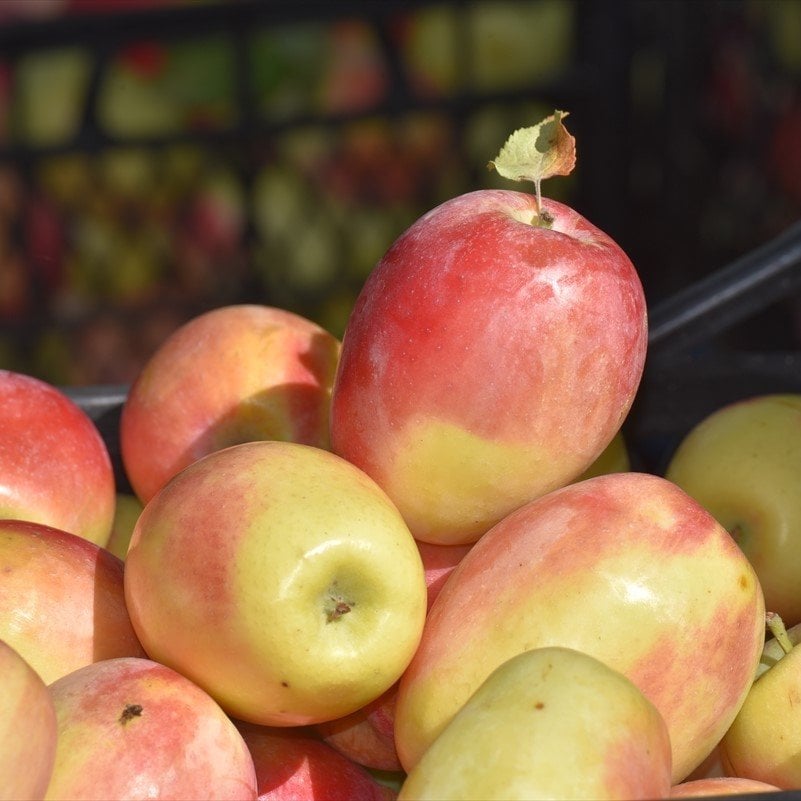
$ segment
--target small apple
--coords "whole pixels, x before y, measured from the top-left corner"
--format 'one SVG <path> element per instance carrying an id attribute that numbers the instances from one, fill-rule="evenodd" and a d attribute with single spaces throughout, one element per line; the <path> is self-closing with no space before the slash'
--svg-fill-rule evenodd
<path id="1" fill-rule="evenodd" d="M 763 782 L 747 778 L 726 776 L 727 777 L 711 777 L 686 781 L 672 787 L 669 798 L 683 798 L 735 796 L 741 796 L 754 795 L 759 798 L 759 794 L 780 791 L 779 787 Z"/>
<path id="2" fill-rule="evenodd" d="M 487 189 L 455 196 L 420 217 L 393 243 L 365 281 L 347 322 L 331 405 L 331 449 L 372 476 L 398 506 L 416 539 L 437 544 L 466 544 L 475 541 L 504 516 L 526 502 L 575 479 L 603 452 L 627 416 L 642 377 L 647 340 L 646 304 L 640 278 L 626 253 L 605 233 L 563 203 L 520 191 Z M 536 153 L 541 142 L 569 140 L 558 113 L 534 128 L 528 153 Z"/>
<path id="3" fill-rule="evenodd" d="M 19 652 L 47 684 L 78 668 L 99 660 L 119 656 L 145 656 L 144 651 L 135 634 L 125 603 L 122 561 L 102 547 L 74 534 L 27 521 L 0 519 L 0 637 Z"/>
<path id="4" fill-rule="evenodd" d="M 400 790 L 399 801 L 422 799 L 480 799 L 501 801 L 580 798 L 603 799 L 656 799 L 668 797 L 671 785 L 671 746 L 667 727 L 658 710 L 628 678 L 590 655 L 568 648 L 544 647 L 520 652 L 495 668 L 449 721 L 409 773 Z"/>
<path id="5" fill-rule="evenodd" d="M 33 801 L 43 797 L 51 777 L 55 758 L 57 732 L 55 708 L 47 686 L 39 675 L 18 652 L 7 643 L 0 640 L 0 739 L 0 801 Z"/>
<path id="6" fill-rule="evenodd" d="M 203 687 L 234 717 L 263 725 L 307 725 L 347 715 L 378 697 L 398 680 L 419 642 L 425 617 L 427 593 L 420 554 L 400 513 L 374 481 L 353 465 L 324 449 L 292 442 L 256 441 L 228 447 L 205 456 L 178 473 L 147 503 L 136 524 L 125 563 L 125 594 L 133 625 L 150 656 L 182 672 Z"/>
<path id="7" fill-rule="evenodd" d="M 722 739 L 720 746 L 722 764 L 727 774 L 764 782 L 786 790 L 801 788 L 801 644 L 801 622 L 786 630 L 780 616 L 770 613 L 767 618 L 774 635 L 765 644 L 756 678 L 731 726 Z"/>
<path id="8" fill-rule="evenodd" d="M 629 677 L 655 705 L 666 721 L 673 745 L 674 783 L 682 780 L 712 751 L 732 721 L 753 680 L 765 636 L 764 602 L 756 574 L 730 535 L 696 501 L 667 479 L 643 473 L 627 472 L 599 476 L 555 490 L 508 515 L 479 540 L 451 574 L 427 616 L 421 642 L 400 681 L 395 712 L 395 742 L 403 766 L 410 771 L 443 728 L 495 666 L 519 652 L 550 644 L 582 650 Z"/>
<path id="9" fill-rule="evenodd" d="M 32 376 L 7 370 L 0 370 L 0 496 L 0 519 L 23 519 L 61 529 L 103 546 L 110 534 L 114 512 L 115 478 L 109 451 L 93 421 L 75 402 L 59 389 Z"/>
<path id="10" fill-rule="evenodd" d="M 236 304 L 207 311 L 183 324 L 164 341 L 138 374 L 122 407 L 120 425 L 120 450 L 125 472 L 134 491 L 141 501 L 146 503 L 169 478 L 199 457 L 224 447 L 252 440 L 271 439 L 293 441 L 325 448 L 329 447 L 329 408 L 331 388 L 340 350 L 339 340 L 314 322 L 286 310 L 255 304 Z"/>
<path id="11" fill-rule="evenodd" d="M 44 799 L 55 801 L 62 799 L 185 799 L 228 799 L 239 801 L 258 798 L 255 770 L 249 749 L 234 724 L 212 698 L 185 677 L 165 666 L 144 658 L 119 658 L 96 662 L 60 678 L 49 687 L 58 720 L 58 736 L 53 774 Z"/>
<path id="12" fill-rule="evenodd" d="M 801 394 L 772 394 L 756 396 L 721 407 L 702 420 L 682 440 L 670 460 L 664 475 L 699 501 L 732 535 L 751 562 L 760 580 L 768 609 L 780 615 L 788 627 L 801 621 L 801 496 L 798 491 L 798 479 L 801 474 Z"/>
<path id="13" fill-rule="evenodd" d="M 117 492 L 116 497 L 115 512 L 110 535 L 105 548 L 123 561 L 126 557 L 128 548 L 135 524 L 144 506 L 140 499 L 134 494 L 130 492 Z"/>
<path id="14" fill-rule="evenodd" d="M 255 766 L 259 801 L 328 801 L 354 799 L 361 801 L 393 801 L 398 793 L 378 781 L 364 767 L 355 763 L 324 742 L 310 730 L 303 728 L 267 727 L 240 721 L 235 722 L 250 751 Z"/>

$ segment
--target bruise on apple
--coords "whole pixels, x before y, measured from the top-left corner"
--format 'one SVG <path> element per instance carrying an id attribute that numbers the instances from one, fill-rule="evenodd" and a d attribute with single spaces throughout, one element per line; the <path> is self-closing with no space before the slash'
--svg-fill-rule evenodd
<path id="1" fill-rule="evenodd" d="M 143 712 L 143 708 L 141 704 L 126 704 L 120 716 L 119 721 L 122 725 L 125 725 L 135 718 L 141 716 Z"/>

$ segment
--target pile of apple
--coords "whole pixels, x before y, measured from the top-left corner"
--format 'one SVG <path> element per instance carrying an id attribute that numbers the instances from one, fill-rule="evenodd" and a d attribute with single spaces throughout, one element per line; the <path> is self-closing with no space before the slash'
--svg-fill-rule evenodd
<path id="1" fill-rule="evenodd" d="M 109 450 L 90 417 L 59 389 L 25 374 L 0 373 L 0 799 L 568 799 L 646 799 L 801 788 L 801 607 L 797 477 L 801 472 L 801 398 L 762 397 L 721 409 L 687 436 L 664 477 L 630 469 L 620 430 L 637 393 L 646 357 L 647 308 L 637 271 L 617 244 L 572 209 L 541 196 L 541 179 L 573 170 L 575 147 L 559 113 L 512 135 L 493 165 L 506 178 L 535 180 L 536 193 L 486 189 L 455 197 L 422 216 L 392 244 L 363 287 L 341 342 L 317 324 L 285 310 L 252 304 L 221 307 L 192 319 L 165 341 L 132 384 L 121 413 L 119 443 L 127 487 L 116 483 Z"/>

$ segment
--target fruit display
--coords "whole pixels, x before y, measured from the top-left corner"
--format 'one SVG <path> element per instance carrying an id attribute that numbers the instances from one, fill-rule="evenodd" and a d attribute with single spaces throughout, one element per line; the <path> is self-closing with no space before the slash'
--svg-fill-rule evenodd
<path id="1" fill-rule="evenodd" d="M 737 507 L 718 506 L 737 448 L 745 449 L 743 489 L 763 474 L 772 493 L 747 495 L 755 521 L 791 515 L 796 401 L 790 394 L 753 399 L 731 426 L 701 440 L 699 469 L 689 457 L 699 430 L 690 431 L 664 475 L 643 468 L 626 426 L 645 376 L 648 322 L 645 294 L 635 266 L 617 242 L 570 206 L 543 195 L 543 182 L 576 169 L 575 141 L 560 110 L 510 136 L 492 165 L 506 179 L 534 181 L 534 190 L 473 189 L 434 206 L 389 243 L 354 302 L 342 338 L 299 314 L 273 305 L 227 304 L 197 314 L 165 340 L 117 402 L 118 427 L 104 428 L 64 390 L 7 370 L 7 387 L 34 386 L 51 406 L 0 398 L 0 414 L 29 406 L 36 414 L 26 425 L 49 450 L 30 453 L 29 437 L 0 439 L 0 487 L 11 497 L 32 483 L 32 466 L 46 460 L 35 504 L 0 521 L 0 660 L 12 677 L 0 694 L 0 765 L 30 761 L 29 784 L 10 772 L 9 791 L 51 801 L 97 798 L 377 799 L 654 799 L 708 795 L 796 798 L 801 791 L 797 654 L 801 625 L 793 623 L 793 582 L 748 541 L 766 541 L 770 552 L 794 531 L 788 522 L 763 531 Z M 57 526 L 26 515 L 80 501 L 93 511 L 104 507 L 91 482 L 57 485 L 54 473 L 96 475 L 98 462 L 111 470 L 111 510 L 94 540 L 67 518 Z M 56 449 L 87 421 L 104 457 L 78 447 Z M 21 707 L 37 721 L 18 757 Z M 762 442 L 781 459 L 760 462 Z M 700 493 L 695 474 L 707 478 L 711 493 Z M 793 562 L 791 544 L 777 561 Z"/>

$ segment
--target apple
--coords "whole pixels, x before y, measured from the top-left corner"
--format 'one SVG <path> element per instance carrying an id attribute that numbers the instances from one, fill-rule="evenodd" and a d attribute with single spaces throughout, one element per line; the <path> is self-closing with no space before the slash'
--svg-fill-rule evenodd
<path id="1" fill-rule="evenodd" d="M 751 795 L 779 791 L 779 787 L 763 782 L 747 778 L 726 776 L 727 777 L 711 777 L 686 781 L 672 787 L 670 795 L 671 798 L 719 797 L 732 795 L 736 796 Z"/>
<path id="2" fill-rule="evenodd" d="M 400 513 L 374 481 L 352 464 L 324 449 L 292 442 L 258 441 L 231 446 L 203 457 L 177 474 L 147 503 L 136 524 L 125 563 L 125 594 L 132 622 L 149 656 L 182 672 L 208 691 L 233 717 L 263 725 L 307 725 L 347 715 L 374 700 L 397 681 L 418 646 L 425 617 L 427 593 L 420 554 Z"/>
<path id="3" fill-rule="evenodd" d="M 420 553 L 424 568 L 428 594 L 427 610 L 429 610 L 450 575 L 461 560 L 471 548 L 473 544 L 459 545 L 440 545 L 417 541 L 418 549 Z"/>
<path id="4" fill-rule="evenodd" d="M 17 651 L 4 641 L 0 639 L 0 674 L 3 678 L 0 688 L 0 798 L 4 801 L 32 801 L 43 797 L 51 777 L 55 756 L 57 732 L 55 708 L 47 686 L 39 675 Z"/>
<path id="5" fill-rule="evenodd" d="M 481 189 L 453 197 L 422 215 L 393 243 L 368 276 L 349 316 L 332 394 L 331 448 L 374 478 L 398 506 L 416 539 L 437 544 L 472 543 L 513 509 L 577 478 L 605 449 L 627 416 L 642 377 L 647 341 L 646 303 L 638 273 L 625 252 L 608 236 L 570 207 L 538 195 L 503 189 Z"/>
<path id="6" fill-rule="evenodd" d="M 753 680 L 765 636 L 765 607 L 756 573 L 730 535 L 691 497 L 663 477 L 637 472 L 602 475 L 555 490 L 508 515 L 481 538 L 453 571 L 428 614 L 420 645 L 400 681 L 395 712 L 395 742 L 404 769 L 411 770 L 442 729 L 494 668 L 520 651 L 550 644 L 587 652 L 630 678 L 659 710 L 667 724 L 673 745 L 674 783 L 684 779 L 714 748 L 735 716 Z"/>
<path id="7" fill-rule="evenodd" d="M 780 618 L 778 627 L 774 628 L 775 615 L 768 615 L 774 635 L 765 644 L 757 676 L 736 717 L 720 743 L 721 760 L 726 774 L 764 782 L 783 789 L 801 789 L 801 644 L 801 623 L 786 630 Z"/>
<path id="8" fill-rule="evenodd" d="M 328 448 L 330 394 L 341 342 L 316 323 L 286 310 L 257 304 L 235 304 L 214 309 L 190 319 L 168 337 L 145 364 L 132 385 L 121 410 L 120 449 L 124 470 L 135 493 L 145 504 L 172 475 L 200 457 L 227 446 L 253 440 L 273 439 L 291 441 Z"/>
<path id="9" fill-rule="evenodd" d="M 582 480 L 600 475 L 616 472 L 625 472 L 632 469 L 628 446 L 622 431 L 618 431 L 610 441 L 604 450 L 597 458 L 576 480 Z"/>
<path id="10" fill-rule="evenodd" d="M 671 747 L 667 726 L 657 709 L 631 680 L 590 655 L 569 648 L 543 647 L 521 652 L 501 663 L 487 676 L 437 736 L 408 775 L 401 788 L 398 799 L 480 799 L 501 801 L 580 798 L 605 799 L 655 799 L 668 797 L 671 785 Z"/>
<path id="11" fill-rule="evenodd" d="M 0 638 L 18 651 L 47 684 L 78 668 L 99 660 L 119 656 L 145 656 L 144 651 L 133 629 L 125 601 L 122 561 L 102 547 L 76 535 L 32 522 L 0 519 Z"/>
<path id="12" fill-rule="evenodd" d="M 781 616 L 788 627 L 801 622 L 801 500 L 798 491 L 798 477 L 801 473 L 801 394 L 769 394 L 755 396 L 720 407 L 704 418 L 686 434 L 671 457 L 664 474 L 704 505 L 732 535 L 755 568 L 763 589 L 767 608 Z"/>
<path id="13" fill-rule="evenodd" d="M 327 801 L 335 799 L 357 799 L 361 801 L 393 801 L 398 793 L 377 780 L 363 767 L 355 763 L 324 742 L 310 730 L 303 728 L 268 727 L 240 721 L 235 722 L 250 751 L 255 766 L 259 801 Z"/>
<path id="14" fill-rule="evenodd" d="M 135 524 L 144 506 L 140 499 L 133 492 L 121 491 L 116 494 L 115 514 L 113 519 L 111 532 L 105 548 L 122 560 L 126 557 L 128 548 Z"/>
<path id="15" fill-rule="evenodd" d="M 7 370 L 0 370 L 0 491 L 0 519 L 23 519 L 61 529 L 101 545 L 106 545 L 112 525 L 116 489 L 113 467 L 108 449 L 93 421 L 73 400 L 55 386 L 29 375 Z"/>
<path id="16" fill-rule="evenodd" d="M 209 695 L 179 673 L 150 659 L 124 657 L 100 661 L 76 670 L 49 685 L 58 720 L 58 737 L 52 777 L 44 799 L 177 799 L 257 799 L 257 785 L 253 759 L 235 724 Z"/>

